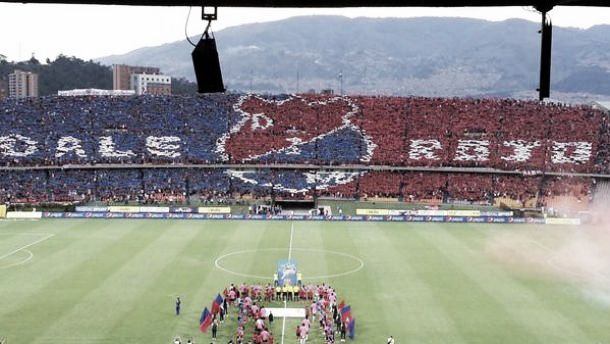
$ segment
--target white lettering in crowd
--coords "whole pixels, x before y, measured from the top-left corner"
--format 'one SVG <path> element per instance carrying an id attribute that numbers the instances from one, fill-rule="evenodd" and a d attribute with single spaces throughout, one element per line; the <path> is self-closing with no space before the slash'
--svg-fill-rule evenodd
<path id="1" fill-rule="evenodd" d="M 264 130 L 272 126 L 273 126 L 273 120 L 269 117 L 263 114 L 264 113 L 259 113 L 257 114 L 253 114 L 252 117 L 252 121 L 251 128 L 253 131 L 258 129 L 259 130 Z M 261 119 L 263 119 L 265 123 L 261 123 Z"/>
<path id="2" fill-rule="evenodd" d="M 553 141 L 553 145 L 551 153 L 551 159 L 553 163 L 558 164 L 563 164 L 567 163 L 580 164 L 588 162 L 592 154 L 592 143 L 588 142 L 559 142 Z M 573 152 L 569 156 L 568 153 L 569 148 L 574 148 Z"/>
<path id="3" fill-rule="evenodd" d="M 0 136 L 0 151 L 3 156 L 10 157 L 26 157 L 33 154 L 38 150 L 37 146 L 36 146 L 38 142 L 28 137 L 17 134 L 13 134 L 6 136 Z M 23 150 L 17 152 L 17 144 L 24 145 Z"/>
<path id="4" fill-rule="evenodd" d="M 490 153 L 489 148 L 489 141 L 485 140 L 458 140 L 458 145 L 455 154 L 454 161 L 488 161 Z"/>
<path id="5" fill-rule="evenodd" d="M 434 151 L 438 150 L 442 150 L 442 146 L 439 141 L 434 139 L 428 140 L 409 140 L 411 141 L 409 153 L 409 158 L 413 160 L 419 160 L 423 159 L 432 160 L 440 160 L 440 158 L 436 155 Z"/>
<path id="6" fill-rule="evenodd" d="M 512 147 L 514 151 L 513 155 L 507 157 L 503 156 L 501 158 L 502 160 L 507 161 L 524 162 L 530 159 L 533 149 L 541 146 L 540 141 L 535 141 L 514 140 L 510 141 L 504 141 L 503 144 L 506 147 Z"/>
<path id="7" fill-rule="evenodd" d="M 116 158 L 136 156 L 131 150 L 121 151 L 116 149 L 115 144 L 111 136 L 103 136 L 99 138 L 99 152 L 102 157 L 109 157 Z"/>
<path id="8" fill-rule="evenodd" d="M 180 157 L 181 153 L 179 152 L 181 139 L 175 136 L 147 136 L 146 141 L 147 151 L 154 155 L 164 157 L 173 158 Z"/>
<path id="9" fill-rule="evenodd" d="M 76 156 L 83 158 L 87 157 L 85 150 L 81 147 L 81 140 L 71 136 L 66 136 L 60 138 L 57 143 L 55 157 L 59 158 L 72 151 Z"/>

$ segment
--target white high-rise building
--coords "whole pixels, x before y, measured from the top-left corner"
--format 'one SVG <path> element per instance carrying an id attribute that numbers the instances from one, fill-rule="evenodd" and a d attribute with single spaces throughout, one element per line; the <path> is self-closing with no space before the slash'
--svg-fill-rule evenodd
<path id="1" fill-rule="evenodd" d="M 141 74 L 132 74 L 131 77 L 130 88 L 135 91 L 136 95 L 142 95 L 146 94 L 151 95 L 171 95 L 171 77 L 166 75 L 154 74 L 147 74 L 143 73 Z"/>
<path id="2" fill-rule="evenodd" d="M 13 73 L 9 74 L 9 97 L 19 98 L 32 97 L 38 97 L 38 75 L 34 73 L 19 70 L 15 70 Z"/>

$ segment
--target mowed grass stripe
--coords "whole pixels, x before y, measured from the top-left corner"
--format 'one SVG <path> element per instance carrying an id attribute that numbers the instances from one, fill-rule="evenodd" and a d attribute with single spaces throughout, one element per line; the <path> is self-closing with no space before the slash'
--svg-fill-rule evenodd
<path id="1" fill-rule="evenodd" d="M 310 222 L 296 221 L 291 223 L 294 227 L 293 247 L 298 249 L 293 251 L 292 256 L 297 262 L 299 271 L 304 279 L 303 284 L 320 283 L 324 282 L 318 279 L 313 281 L 311 278 L 317 276 L 323 276 L 329 273 L 328 263 L 332 263 L 326 253 L 317 251 L 325 248 L 323 236 L 324 226 L 317 222 Z M 332 228 L 326 227 L 327 231 Z"/>
<path id="2" fill-rule="evenodd" d="M 470 249 L 462 242 L 464 234 L 454 236 L 452 228 L 435 225 L 431 225 L 430 231 L 420 231 L 421 236 L 437 249 L 448 261 L 461 263 L 454 266 L 481 290 L 479 294 L 491 296 L 495 301 L 492 303 L 501 305 L 505 313 L 510 315 L 513 321 L 517 323 L 512 332 L 498 337 L 507 340 L 515 340 L 515 336 L 520 336 L 523 342 L 538 342 L 542 343 L 567 341 L 576 342 L 588 341 L 585 334 L 559 314 L 548 309 L 540 302 L 535 295 L 497 265 L 489 263 L 482 250 L 476 251 Z M 556 331 L 560 327 L 561 331 Z"/>
<path id="3" fill-rule="evenodd" d="M 81 307 L 81 302 L 85 301 L 107 280 L 112 276 L 133 256 L 159 237 L 160 232 L 143 230 L 146 223 L 141 221 L 99 221 L 87 222 L 88 226 L 73 231 L 69 234 L 77 236 L 84 240 L 77 245 L 71 245 L 67 248 L 62 260 L 52 262 L 58 266 L 69 264 L 72 268 L 53 278 L 51 283 L 33 297 L 29 299 L 25 308 L 30 313 L 29 320 L 35 322 L 34 330 L 28 332 L 26 324 L 26 333 L 22 338 L 29 342 L 58 343 L 68 341 L 74 337 L 81 337 L 83 342 L 87 342 L 86 336 L 88 328 L 76 326 L 81 323 L 85 324 L 92 319 L 102 319 L 109 316 L 112 310 L 112 296 L 101 299 L 104 304 L 96 309 L 91 309 L 79 319 L 75 319 L 73 331 L 61 333 L 51 333 L 54 327 L 60 325 L 62 320 Z M 116 293 L 121 292 L 117 285 Z"/>
<path id="4" fill-rule="evenodd" d="M 195 232 L 177 230 L 175 222 L 166 223 L 164 227 L 156 227 L 160 222 L 154 221 L 142 221 L 134 231 L 143 237 L 137 242 L 123 241 L 119 252 L 112 252 L 122 259 L 115 262 L 114 271 L 102 280 L 97 280 L 95 285 L 90 285 L 90 292 L 83 297 L 66 313 L 61 316 L 35 343 L 60 342 L 65 334 L 80 332 L 85 334 L 81 340 L 85 342 L 89 341 L 94 343 L 108 336 L 110 329 L 128 312 L 134 307 L 140 306 L 136 303 L 143 291 L 154 283 L 160 272 L 189 242 Z"/>
<path id="5" fill-rule="evenodd" d="M 257 222 L 255 226 L 252 222 L 239 221 L 233 222 L 213 221 L 208 223 L 214 226 L 220 226 L 215 237 L 220 239 L 215 250 L 207 253 L 211 267 L 196 285 L 198 289 L 194 290 L 184 314 L 175 325 L 171 335 L 179 335 L 183 338 L 194 338 L 196 343 L 203 343 L 211 338 L 211 333 L 201 334 L 198 329 L 198 322 L 202 309 L 207 306 L 211 311 L 211 305 L 215 296 L 231 283 L 238 285 L 242 283 L 263 283 L 264 281 L 250 279 L 229 274 L 214 267 L 213 263 L 217 257 L 225 253 L 244 250 L 248 250 L 267 247 L 285 239 L 286 231 L 280 224 L 272 222 Z M 261 272 L 258 266 L 258 257 L 269 253 L 264 251 L 260 253 L 248 254 L 245 259 L 238 259 L 242 264 L 230 267 L 244 273 L 256 274 Z M 237 328 L 220 328 L 218 336 L 219 342 L 227 342 Z M 227 316 L 233 317 L 237 315 L 231 313 Z M 273 277 L 269 273 L 269 280 Z M 272 267 L 266 271 L 272 271 Z"/>
<path id="6" fill-rule="evenodd" d="M 387 328 L 386 335 L 393 335 L 400 338 L 409 338 L 418 343 L 459 343 L 468 342 L 462 338 L 468 338 L 460 330 L 456 323 L 455 315 L 437 297 L 426 275 L 421 274 L 420 268 L 429 264 L 428 257 L 421 255 L 421 251 L 427 251 L 427 247 L 416 239 L 416 234 L 404 224 L 378 224 L 374 227 L 363 225 L 363 229 L 353 231 L 362 243 L 360 252 L 366 257 L 366 270 L 377 283 L 375 290 L 380 300 L 376 309 L 380 317 L 384 317 L 385 324 L 380 324 L 380 328 Z M 405 233 L 406 237 L 402 241 L 397 241 L 398 233 Z M 367 305 L 367 309 L 376 305 Z"/>
<path id="7" fill-rule="evenodd" d="M 507 310 L 504 304 L 493 295 L 488 293 L 479 280 L 473 279 L 463 270 L 463 265 L 469 263 L 454 257 L 448 257 L 445 252 L 456 250 L 453 246 L 446 244 L 438 245 L 432 238 L 442 241 L 443 236 L 448 234 L 429 224 L 425 224 L 418 227 L 409 238 L 421 248 L 415 252 L 404 252 L 409 260 L 415 253 L 417 258 L 421 260 L 421 264 L 413 265 L 421 279 L 425 280 L 434 296 L 452 318 L 458 330 L 464 338 L 477 339 L 476 343 L 501 343 L 505 342 L 526 343 L 538 343 L 536 336 Z M 397 240 L 407 240 L 408 233 L 398 233 Z"/>
<path id="8" fill-rule="evenodd" d="M 109 240 L 91 240 L 90 234 L 98 230 L 110 229 L 111 224 L 107 222 L 87 223 L 80 221 L 75 221 L 61 229 L 48 222 L 44 233 L 55 233 L 55 236 L 30 248 L 35 255 L 34 258 L 26 264 L 17 266 L 2 270 L 3 277 L 0 281 L 1 290 L 0 297 L 1 304 L 0 311 L 0 331 L 7 322 L 15 321 L 17 329 L 20 324 L 19 320 L 27 319 L 31 316 L 41 315 L 38 313 L 30 314 L 36 307 L 38 301 L 47 306 L 54 301 L 48 299 L 48 292 L 60 292 L 63 286 L 70 286 L 73 281 L 67 282 L 72 276 L 79 273 L 83 263 L 93 257 L 107 246 L 119 241 L 130 232 L 127 228 L 119 232 L 116 238 Z M 78 233 L 90 233 L 76 235 L 64 235 L 66 230 Z M 43 323 L 47 323 L 49 319 L 43 319 Z M 11 315 L 11 312 L 18 312 L 18 314 Z"/>
<path id="9" fill-rule="evenodd" d="M 572 342 L 579 341 L 592 342 L 587 332 L 583 330 L 567 316 L 557 311 L 554 307 L 550 307 L 544 300 L 548 300 L 549 294 L 537 294 L 518 278 L 518 274 L 510 273 L 505 266 L 492 261 L 486 255 L 484 249 L 485 240 L 476 251 L 462 249 L 464 235 L 457 235 L 449 229 L 443 228 L 450 235 L 446 238 L 457 243 L 458 249 L 453 253 L 463 255 L 468 258 L 468 263 L 465 267 L 469 269 L 476 269 L 476 275 L 486 277 L 497 282 L 494 289 L 500 298 L 506 302 L 508 308 L 522 319 L 523 323 L 530 326 L 531 330 L 538 334 L 542 341 L 563 341 Z M 490 228 L 488 234 L 494 235 L 498 232 Z M 465 230 L 469 230 L 471 226 L 466 226 Z M 554 285 L 559 285 L 557 280 Z M 560 333 L 556 328 L 561 328 Z M 564 293 L 563 298 L 568 296 Z"/>
<path id="10" fill-rule="evenodd" d="M 170 342 L 171 337 L 177 334 L 182 334 L 182 338 L 196 329 L 200 310 L 193 298 L 196 293 L 201 289 L 202 281 L 208 281 L 208 276 L 213 268 L 211 257 L 215 250 L 222 248 L 227 234 L 235 230 L 223 223 L 179 221 L 172 224 L 175 235 L 181 236 L 188 242 L 159 272 L 154 282 L 142 292 L 134 304 L 139 305 L 122 315 L 121 319 L 107 333 L 106 341 L 137 343 Z M 175 298 L 179 295 L 183 301 L 181 315 L 177 317 L 174 312 Z M 132 335 L 138 333 L 137 339 Z M 177 331 L 178 327 L 185 330 Z"/>

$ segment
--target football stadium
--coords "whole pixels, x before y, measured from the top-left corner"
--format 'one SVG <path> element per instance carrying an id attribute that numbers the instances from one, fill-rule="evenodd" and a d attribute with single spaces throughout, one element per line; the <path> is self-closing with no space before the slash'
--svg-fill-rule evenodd
<path id="1" fill-rule="evenodd" d="M 237 91 L 203 92 L 197 95 L 101 95 L 0 97 L 0 344 L 138 343 L 312 343 L 610 343 L 610 216 L 610 110 L 601 103 L 579 104 L 545 101 L 545 53 L 543 36 L 540 100 L 487 97 L 472 98 L 335 94 L 332 90 L 291 94 L 261 94 Z M 218 1 L 213 6 L 307 6 L 300 2 Z M 206 71 L 196 60 L 197 46 L 193 55 L 200 90 L 209 86 Z M 173 5 L 165 2 L 130 0 L 129 5 Z M 545 16 L 555 3 L 533 4 Z M 365 5 L 330 1 L 325 7 Z M 484 3 L 466 1 L 452 6 L 479 5 Z M 594 1 L 581 1 L 583 6 L 601 6 Z M 385 1 L 385 5 L 422 6 Z M 103 0 L 84 3 L 115 4 Z"/>

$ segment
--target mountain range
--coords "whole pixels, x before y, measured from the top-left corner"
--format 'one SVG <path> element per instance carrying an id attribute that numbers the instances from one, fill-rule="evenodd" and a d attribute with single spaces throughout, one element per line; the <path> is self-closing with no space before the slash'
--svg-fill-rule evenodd
<path id="1" fill-rule="evenodd" d="M 460 18 L 349 18 L 337 16 L 304 16 L 273 22 L 242 25 L 225 29 L 215 33 L 225 82 L 229 89 L 255 92 L 288 93 L 331 88 L 338 92 L 343 84 L 344 93 L 359 94 L 415 95 L 430 96 L 493 96 L 526 97 L 534 95 L 538 82 L 540 46 L 539 24 L 523 20 L 514 19 L 498 22 Z M 610 95 L 610 25 L 602 25 L 584 29 L 553 27 L 552 93 L 563 97 L 586 96 L 601 97 Z M 119 63 L 158 66 L 165 74 L 194 80 L 190 44 L 184 40 L 153 47 L 140 48 L 123 55 L 106 56 L 97 60 L 103 64 Z"/>

